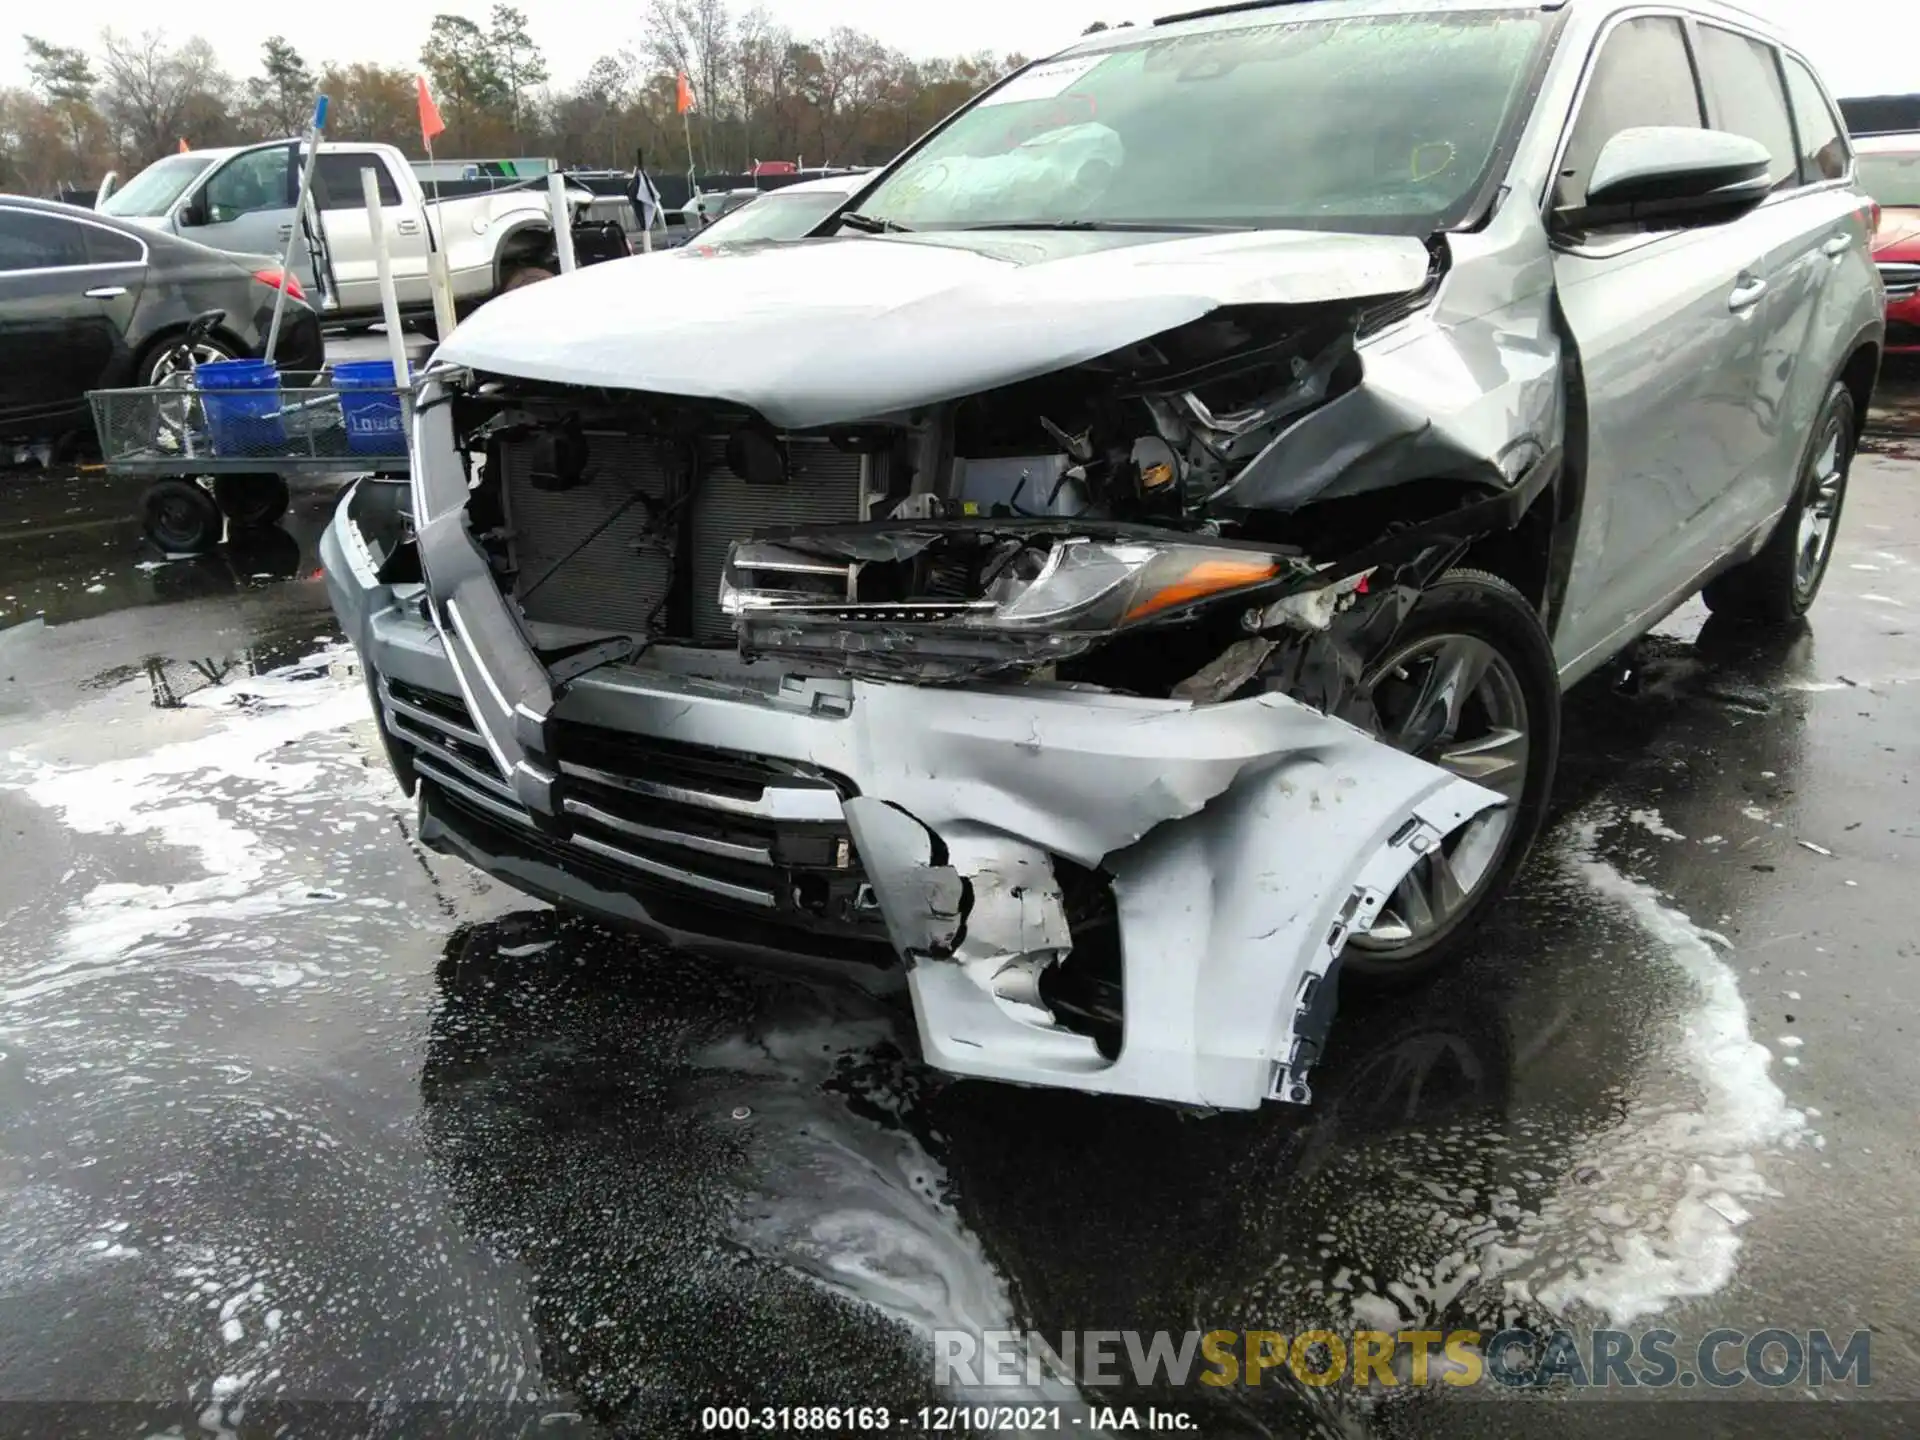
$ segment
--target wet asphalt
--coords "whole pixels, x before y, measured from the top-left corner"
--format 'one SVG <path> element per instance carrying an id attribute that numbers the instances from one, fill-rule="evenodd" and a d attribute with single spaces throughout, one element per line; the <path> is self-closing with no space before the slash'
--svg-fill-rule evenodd
<path id="1" fill-rule="evenodd" d="M 1091 1400 L 1183 1411 L 1205 1435 L 1901 1435 L 1920 1429 L 1920 1155 L 1913 1138 L 1920 1069 L 1914 893 L 1920 817 L 1920 371 L 1894 375 L 1855 474 L 1836 564 L 1809 626 L 1760 638 L 1683 611 L 1645 646 L 1631 674 L 1574 693 L 1552 833 L 1466 967 L 1421 993 L 1345 1005 L 1310 1109 L 1198 1118 L 1145 1104 L 941 1080 L 913 1059 L 910 1025 L 887 994 L 723 966 L 565 919 L 416 844 L 413 814 L 380 763 L 359 675 L 328 614 L 314 551 L 334 494 L 310 485 L 280 530 L 202 560 L 168 562 L 144 549 L 133 515 L 141 487 L 93 472 L 9 470 L 0 489 L 0 1435 L 683 1435 L 710 1405 L 887 1404 L 911 1434 L 920 1408 L 957 1398 L 932 1383 L 930 1330 L 1115 1330 L 1663 1326 L 1691 1339 L 1718 1327 L 1872 1332 L 1872 1385 L 1817 1397 L 1805 1387 L 1516 1394 L 1493 1387 L 1361 1395 L 1348 1388 L 1122 1389 Z M 1025 1399 L 1063 1403 L 1066 1430 L 1100 1418 L 1059 1385 Z"/>

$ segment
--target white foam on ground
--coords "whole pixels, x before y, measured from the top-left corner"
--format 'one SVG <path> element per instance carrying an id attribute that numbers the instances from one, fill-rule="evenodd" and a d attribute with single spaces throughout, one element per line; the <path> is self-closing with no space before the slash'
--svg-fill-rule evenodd
<path id="1" fill-rule="evenodd" d="M 294 743 L 340 729 L 368 715 L 368 700 L 357 679 L 295 677 L 338 657 L 323 656 L 281 672 L 238 679 L 194 693 L 185 705 L 224 717 L 208 732 L 137 755 L 82 767 L 50 764 L 17 751 L 7 757 L 0 784 L 18 790 L 78 835 L 143 837 L 186 854 L 202 875 L 165 884 L 102 880 L 71 905 L 57 951 L 9 974 L 0 1002 L 20 1003 L 135 963 L 154 943 L 178 939 L 210 921 L 233 927 L 220 950 L 237 964 L 234 977 L 269 988 L 298 982 L 298 970 L 256 955 L 259 920 L 339 899 L 313 889 L 305 878 L 284 874 L 285 853 L 262 835 L 294 806 L 373 797 L 390 790 L 356 762 L 293 757 Z"/>
<path id="2" fill-rule="evenodd" d="M 1658 838 L 1674 841 L 1684 841 L 1686 837 L 1666 824 L 1660 812 L 1654 808 L 1632 810 L 1627 816 L 1628 822 L 1635 825 Z"/>
<path id="3" fill-rule="evenodd" d="M 1576 827 L 1560 859 L 1579 896 L 1623 916 L 1644 941 L 1624 962 L 1649 968 L 1630 983 L 1675 996 L 1671 1020 L 1659 1023 L 1599 1106 L 1582 1107 L 1597 1127 L 1584 1134 L 1553 1112 L 1445 1121 L 1431 1130 L 1401 1129 L 1349 1150 L 1337 1176 L 1310 1181 L 1301 1196 L 1321 1222 L 1317 1247 L 1281 1255 L 1250 1293 L 1292 1296 L 1286 1322 L 1297 1328 L 1350 1321 L 1370 1329 L 1443 1328 L 1452 1323 L 1556 1321 L 1624 1325 L 1723 1289 L 1735 1276 L 1744 1227 L 1776 1192 L 1760 1168 L 1763 1153 L 1798 1142 L 1807 1127 L 1771 1075 L 1772 1055 L 1755 1037 L 1725 941 L 1598 856 L 1598 835 L 1623 817 L 1597 811 Z M 1376 1177 L 1357 1198 L 1352 1190 L 1356 1173 Z"/>
<path id="4" fill-rule="evenodd" d="M 1736 973 L 1721 952 L 1730 944 L 1664 902 L 1652 887 L 1628 877 L 1594 853 L 1600 823 L 1590 820 L 1577 828 L 1569 866 L 1600 899 L 1626 912 L 1680 972 L 1692 993 L 1669 1038 L 1672 1056 L 1698 1093 L 1697 1105 L 1637 1104 L 1615 1131 L 1597 1138 L 1581 1159 L 1614 1182 L 1597 1190 L 1618 1197 L 1624 1176 L 1641 1176 L 1656 1187 L 1654 1204 L 1625 1212 L 1629 1222 L 1596 1253 L 1578 1255 L 1556 1268 L 1508 1282 L 1556 1313 L 1581 1303 L 1620 1325 L 1658 1312 L 1674 1301 L 1712 1294 L 1727 1286 L 1735 1271 L 1747 1204 L 1776 1194 L 1758 1168 L 1755 1153 L 1797 1141 L 1806 1123 L 1770 1075 L 1772 1055 L 1754 1037 Z M 1593 1212 L 1594 1192 L 1564 1189 L 1540 1210 L 1541 1226 L 1550 1230 Z"/>

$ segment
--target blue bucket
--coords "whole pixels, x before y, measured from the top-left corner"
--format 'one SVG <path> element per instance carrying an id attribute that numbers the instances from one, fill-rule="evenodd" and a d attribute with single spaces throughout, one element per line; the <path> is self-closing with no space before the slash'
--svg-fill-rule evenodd
<path id="1" fill-rule="evenodd" d="M 350 449 L 356 453 L 390 456 L 406 453 L 406 445 L 400 394 L 396 393 L 395 370 L 391 360 L 343 361 L 333 367 L 334 384 L 338 390 Z"/>
<path id="2" fill-rule="evenodd" d="M 248 359 L 198 363 L 194 368 L 195 383 L 199 390 L 216 456 L 270 455 L 285 447 L 287 437 L 281 418 L 280 376 L 275 365 L 265 360 Z"/>

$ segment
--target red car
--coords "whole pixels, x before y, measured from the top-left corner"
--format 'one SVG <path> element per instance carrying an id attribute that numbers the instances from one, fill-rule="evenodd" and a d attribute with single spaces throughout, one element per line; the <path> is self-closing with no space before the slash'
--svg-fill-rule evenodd
<path id="1" fill-rule="evenodd" d="M 1861 138 L 1856 143 L 1860 187 L 1881 206 L 1880 220 L 1872 242 L 1874 258 L 1886 284 L 1889 302 L 1886 354 L 1920 355 L 1920 133 Z"/>

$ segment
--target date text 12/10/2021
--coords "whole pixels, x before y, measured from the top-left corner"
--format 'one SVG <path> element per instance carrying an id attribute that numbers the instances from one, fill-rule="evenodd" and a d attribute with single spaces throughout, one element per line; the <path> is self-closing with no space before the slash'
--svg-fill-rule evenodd
<path id="1" fill-rule="evenodd" d="M 1046 1431 L 1110 1433 L 1124 1431 L 1175 1433 L 1195 1430 L 1196 1422 L 1184 1411 L 1151 1407 L 1121 1406 L 1099 1407 L 1086 1412 L 1055 1405 L 944 1405 L 897 1411 L 880 1405 L 735 1406 L 705 1406 L 701 1413 L 701 1429 L 710 1432 L 804 1432 L 836 1434 L 897 1431 L 908 1435 L 1032 1433 Z"/>

